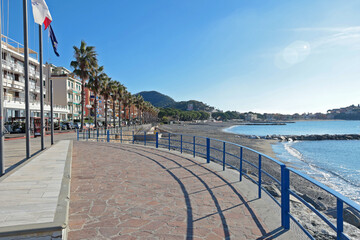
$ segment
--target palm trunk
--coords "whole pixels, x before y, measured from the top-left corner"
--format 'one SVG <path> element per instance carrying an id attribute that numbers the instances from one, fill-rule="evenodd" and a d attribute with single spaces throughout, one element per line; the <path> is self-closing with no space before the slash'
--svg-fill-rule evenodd
<path id="1" fill-rule="evenodd" d="M 106 125 L 108 125 L 107 122 L 107 114 L 108 106 L 107 99 L 105 99 L 105 128 L 106 130 L 108 126 Z"/>
<path id="2" fill-rule="evenodd" d="M 80 129 L 82 132 L 84 125 L 84 116 L 85 100 L 85 79 L 82 79 L 82 83 L 81 96 L 81 129 Z"/>
<path id="3" fill-rule="evenodd" d="M 119 100 L 119 127 L 121 127 L 121 119 L 122 121 L 121 114 L 121 103 Z"/>
<path id="4" fill-rule="evenodd" d="M 95 96 L 94 103 L 94 113 L 95 111 L 94 116 L 94 122 L 96 130 L 97 128 L 97 93 L 94 93 L 94 98 Z"/>
<path id="5" fill-rule="evenodd" d="M 113 100 L 113 127 L 115 128 L 116 127 L 115 116 L 115 100 Z"/>
<path id="6" fill-rule="evenodd" d="M 131 117 L 131 104 L 129 107 L 129 116 L 128 117 L 129 121 L 129 125 L 130 125 Z"/>

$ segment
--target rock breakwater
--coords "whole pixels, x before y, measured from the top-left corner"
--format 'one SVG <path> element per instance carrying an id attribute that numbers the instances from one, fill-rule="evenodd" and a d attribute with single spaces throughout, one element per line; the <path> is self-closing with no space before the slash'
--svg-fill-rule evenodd
<path id="1" fill-rule="evenodd" d="M 283 141 L 310 141 L 331 140 L 360 140 L 360 134 L 333 134 L 335 135 L 327 134 L 319 135 L 313 134 L 315 135 L 269 135 L 265 136 L 247 135 L 241 135 L 248 138 L 253 139 L 269 139 Z"/>

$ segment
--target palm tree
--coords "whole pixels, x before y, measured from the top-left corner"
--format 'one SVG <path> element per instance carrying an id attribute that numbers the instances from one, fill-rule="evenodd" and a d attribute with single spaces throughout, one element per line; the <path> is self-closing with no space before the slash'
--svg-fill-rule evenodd
<path id="1" fill-rule="evenodd" d="M 85 84 L 88 79 L 93 68 L 97 67 L 97 55 L 95 51 L 95 47 L 86 45 L 85 41 L 81 41 L 80 49 L 73 45 L 74 51 L 74 56 L 75 60 L 71 62 L 71 67 L 75 68 L 74 69 L 73 73 L 79 77 L 80 77 L 81 81 L 82 81 L 81 100 L 81 131 L 83 128 L 84 124 L 84 120 L 85 98 Z"/>
<path id="2" fill-rule="evenodd" d="M 106 77 L 105 75 L 104 80 L 102 83 L 101 91 L 101 95 L 103 96 L 105 103 L 105 129 L 109 128 L 108 127 L 107 117 L 108 107 L 108 101 L 110 97 L 113 90 L 112 90 L 114 86 L 114 82 L 107 76 Z"/>
<path id="3" fill-rule="evenodd" d="M 115 114 L 116 116 L 115 109 L 116 102 L 118 99 L 118 90 L 120 83 L 116 81 L 113 81 L 112 85 L 113 85 L 111 89 L 111 94 L 110 94 L 112 99 L 113 105 L 113 109 L 112 107 L 113 113 L 113 126 L 115 129 L 116 125 L 116 118 Z"/>
<path id="4" fill-rule="evenodd" d="M 119 127 L 121 127 L 121 120 L 122 122 L 121 115 L 121 105 L 123 101 L 124 97 L 124 93 L 126 92 L 126 87 L 120 83 L 118 83 L 117 87 L 116 91 L 117 89 L 117 99 L 119 103 Z"/>
<path id="5" fill-rule="evenodd" d="M 89 81 L 88 81 L 87 85 L 91 90 L 94 94 L 95 99 L 94 100 L 94 109 L 95 113 L 94 122 L 96 129 L 97 127 L 97 99 L 100 92 L 101 91 L 102 83 L 103 82 L 105 77 L 105 73 L 103 72 L 104 68 L 102 65 L 101 67 L 95 68 L 92 69 L 91 74 L 89 77 Z"/>
<path id="6" fill-rule="evenodd" d="M 142 124 L 141 119 L 142 121 L 142 111 L 144 107 L 144 100 L 142 96 L 140 95 L 136 95 L 135 103 L 136 109 L 137 107 L 139 114 L 140 112 L 139 117 L 139 123 Z"/>
<path id="7" fill-rule="evenodd" d="M 127 91 L 124 91 L 123 98 L 122 103 L 123 101 L 123 104 L 124 116 L 126 122 L 126 109 L 130 104 L 131 93 Z M 130 114 L 128 117 L 129 123 L 130 121 Z"/>

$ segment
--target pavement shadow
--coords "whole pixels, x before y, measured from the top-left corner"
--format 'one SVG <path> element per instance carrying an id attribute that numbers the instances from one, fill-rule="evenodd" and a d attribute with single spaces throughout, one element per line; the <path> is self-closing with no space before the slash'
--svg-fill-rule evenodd
<path id="1" fill-rule="evenodd" d="M 148 159 L 156 163 L 169 173 L 180 185 L 185 197 L 187 208 L 187 215 L 188 213 L 187 222 L 187 240 L 193 239 L 193 222 L 194 222 L 192 213 L 191 204 L 190 200 L 189 195 L 184 185 L 179 178 L 174 175 L 171 171 L 156 160 L 152 158 L 147 155 L 137 152 L 138 149 L 131 147 L 133 149 L 129 151 L 129 148 L 120 148 L 125 151 L 131 152 Z M 141 150 L 141 152 L 145 152 L 156 155 L 162 158 L 172 162 L 180 168 L 185 170 L 191 174 L 200 181 L 209 193 L 215 205 L 217 210 L 216 214 L 219 215 L 222 223 L 225 239 L 230 239 L 230 233 L 228 224 L 218 201 L 214 193 L 207 183 L 200 177 L 195 173 L 189 169 L 185 166 L 183 166 L 174 160 L 151 152 Z M 195 161 L 194 164 L 198 164 Z M 118 148 L 120 147 L 116 147 L 114 148 Z"/>
<path id="2" fill-rule="evenodd" d="M 259 218 L 258 218 L 253 210 L 249 204 L 250 201 L 246 200 L 236 189 L 232 184 L 232 183 L 228 181 L 220 175 L 215 171 L 209 169 L 203 166 L 203 164 L 198 163 L 192 159 L 190 159 L 184 156 L 181 156 L 181 158 L 185 159 L 190 162 L 194 164 L 198 164 L 198 166 L 213 174 L 223 181 L 234 193 L 245 206 L 246 207 L 255 223 L 263 236 L 265 236 L 267 233 Z M 176 163 L 176 161 L 160 154 L 156 153 L 153 151 L 141 149 L 142 152 L 146 152 L 169 160 Z M 222 212 L 224 212 L 220 209 L 219 205 L 217 205 L 219 214 L 223 216 Z M 176 157 L 180 157 L 179 155 L 169 152 L 166 154 L 170 154 Z M 228 229 L 226 224 L 226 228 L 224 224 L 223 223 L 224 228 L 224 232 L 225 234 L 225 229 L 229 230 Z M 134 146 L 129 145 L 130 148 L 136 149 L 136 147 Z M 226 233 L 225 236 L 227 236 Z"/>

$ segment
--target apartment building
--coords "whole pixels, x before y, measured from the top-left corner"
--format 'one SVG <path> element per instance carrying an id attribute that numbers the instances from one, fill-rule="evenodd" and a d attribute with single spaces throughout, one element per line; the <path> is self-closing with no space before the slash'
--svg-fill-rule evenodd
<path id="1" fill-rule="evenodd" d="M 24 55 L 24 49 L 23 45 L 3 35 L 1 36 L 2 46 L 2 70 L 4 98 L 4 112 L 5 122 L 8 122 L 16 120 L 20 120 L 25 117 L 25 88 Z M 46 98 L 49 92 L 45 89 L 46 87 L 45 74 L 43 79 L 40 81 L 39 71 L 40 65 L 37 59 L 37 53 L 29 48 L 29 96 L 30 104 L 29 102 L 31 117 L 36 117 L 40 116 L 40 97 Z M 66 105 L 61 106 L 55 106 L 54 111 L 55 115 L 59 115 L 67 113 Z M 50 108 L 50 104 L 44 104 L 44 111 L 45 117 L 49 117 Z M 44 96 L 40 96 L 40 84 L 44 84 Z"/>
<path id="2" fill-rule="evenodd" d="M 71 71 L 63 67 L 58 67 L 54 65 L 50 64 L 46 64 L 46 71 L 49 76 L 47 80 L 49 86 L 50 84 L 50 80 L 53 80 L 53 99 L 55 105 L 61 105 L 67 107 L 67 112 L 61 115 L 61 119 L 69 121 L 79 120 L 81 116 L 81 93 L 82 85 L 81 80 L 74 76 Z M 46 100 L 50 102 L 50 98 Z"/>

